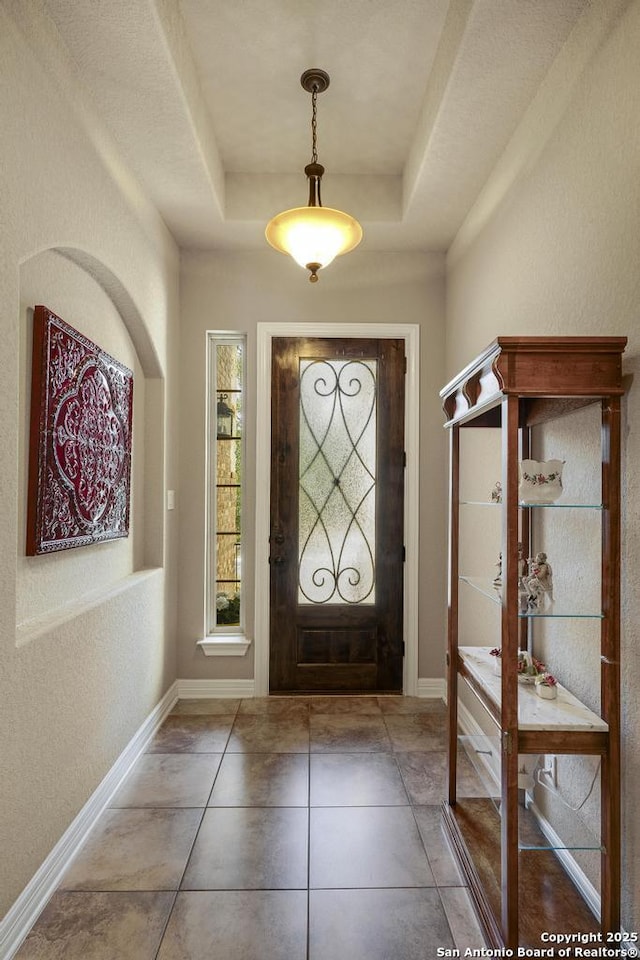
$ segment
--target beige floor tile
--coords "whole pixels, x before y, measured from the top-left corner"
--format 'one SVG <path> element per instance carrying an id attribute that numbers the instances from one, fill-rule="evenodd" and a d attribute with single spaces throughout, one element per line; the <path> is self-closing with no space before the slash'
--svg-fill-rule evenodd
<path id="1" fill-rule="evenodd" d="M 411 803 L 420 805 L 441 803 L 447 795 L 447 759 L 444 751 L 399 751 L 395 754 Z M 485 795 L 485 789 L 469 758 L 461 751 L 458 760 L 458 793 L 460 797 Z"/>
<path id="2" fill-rule="evenodd" d="M 347 714 L 351 716 L 358 715 L 380 715 L 381 711 L 377 696 L 369 696 L 355 697 L 349 696 L 318 696 L 310 699 L 310 711 L 312 715 L 317 714 L 343 715 Z"/>
<path id="3" fill-rule="evenodd" d="M 307 860 L 308 810 L 290 807 L 286 808 L 209 808 L 205 813 L 182 884 L 184 890 L 259 889 L 307 889 Z"/>
<path id="4" fill-rule="evenodd" d="M 485 775 L 486 785 L 465 749 L 459 748 L 457 756 L 457 783 L 458 797 L 479 797 L 493 795 L 499 794 L 499 786 L 491 782 L 491 778 Z M 499 750 L 499 746 L 494 740 L 487 738 L 479 749 Z M 482 757 L 475 761 L 481 766 Z"/>
<path id="5" fill-rule="evenodd" d="M 177 890 L 179 886 L 202 815 L 202 809 L 110 809 L 105 811 L 63 879 L 61 889 L 103 891 L 126 890 Z"/>
<path id="6" fill-rule="evenodd" d="M 385 721 L 389 735 L 395 751 L 443 751 L 446 746 L 446 722 L 444 716 L 439 714 L 424 713 L 415 715 L 385 715 Z"/>
<path id="7" fill-rule="evenodd" d="M 438 947 L 453 949 L 454 945 L 442 904 L 436 890 L 387 889 L 369 889 L 365 890 L 319 890 L 310 892 L 309 949 L 309 960 L 411 960 L 436 960 Z"/>
<path id="8" fill-rule="evenodd" d="M 233 722 L 234 716 L 171 715 L 167 718 L 147 748 L 147 753 L 221 753 L 225 749 Z"/>
<path id="9" fill-rule="evenodd" d="M 410 800 L 412 804 L 437 804 L 443 801 L 447 794 L 447 762 L 446 755 L 443 751 L 424 752 L 413 751 L 409 752 L 399 752 L 395 754 Z"/>
<path id="10" fill-rule="evenodd" d="M 476 917 L 468 890 L 462 887 L 448 887 L 440 889 L 440 895 L 453 937 L 456 948 L 460 951 L 460 955 L 464 956 L 466 950 L 477 951 L 487 945 Z"/>
<path id="11" fill-rule="evenodd" d="M 272 891 L 193 891 L 179 893 L 157 960 L 306 960 L 307 924 L 307 893 L 301 890 Z"/>
<path id="12" fill-rule="evenodd" d="M 442 699 L 405 696 L 388 696 L 378 698 L 381 711 L 384 715 L 405 715 L 420 714 L 424 713 L 436 715 L 446 716 L 446 708 Z"/>
<path id="13" fill-rule="evenodd" d="M 132 807 L 204 807 L 207 803 L 221 759 L 221 754 L 144 754 L 137 762 L 109 805 L 113 808 Z"/>
<path id="14" fill-rule="evenodd" d="M 183 715 L 232 716 L 237 713 L 240 703 L 240 699 L 226 698 L 196 698 L 194 699 L 181 699 L 176 703 L 171 712 L 170 716 Z"/>
<path id="15" fill-rule="evenodd" d="M 307 719 L 309 712 L 309 703 L 307 697 L 283 697 L 270 696 L 242 699 L 239 709 L 240 716 L 251 715 L 265 715 L 271 717 L 287 717 L 301 719 Z"/>
<path id="16" fill-rule="evenodd" d="M 310 888 L 401 887 L 427 887 L 435 884 L 413 815 L 410 807 L 390 807 L 311 808 L 310 813 Z"/>
<path id="17" fill-rule="evenodd" d="M 464 882 L 455 858 L 445 835 L 442 825 L 442 814 L 440 805 L 429 805 L 413 807 L 414 814 L 424 845 L 432 872 L 438 887 L 462 886 Z"/>
<path id="18" fill-rule="evenodd" d="M 356 752 L 383 752 L 391 750 L 391 745 L 382 716 L 368 715 L 336 715 L 312 714 L 310 721 L 310 752 L 337 752 L 341 753 Z"/>
<path id="19" fill-rule="evenodd" d="M 16 960 L 154 960 L 175 895 L 167 892 L 154 893 L 122 892 L 104 893 L 60 892 L 55 894 L 41 915 L 30 935 L 16 955 Z"/>
<path id="20" fill-rule="evenodd" d="M 209 804 L 211 806 L 307 806 L 309 793 L 309 759 L 306 754 L 266 753 L 227 753 L 223 759 Z"/>
<path id="21" fill-rule="evenodd" d="M 395 757 L 388 753 L 327 754 L 312 754 L 310 780 L 311 806 L 407 805 L 408 799 Z"/>
<path id="22" fill-rule="evenodd" d="M 309 724 L 307 718 L 274 717 L 262 715 L 238 715 L 232 729 L 227 749 L 228 753 L 246 752 L 251 753 L 263 752 L 268 753 L 309 753 Z"/>

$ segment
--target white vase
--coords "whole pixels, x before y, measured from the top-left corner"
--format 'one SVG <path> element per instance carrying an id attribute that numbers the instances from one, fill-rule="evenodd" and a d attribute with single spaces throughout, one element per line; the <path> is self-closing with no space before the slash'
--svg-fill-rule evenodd
<path id="1" fill-rule="evenodd" d="M 555 699 L 557 696 L 557 686 L 550 686 L 542 684 L 536 684 L 536 692 L 538 696 L 544 699 Z"/>
<path id="2" fill-rule="evenodd" d="M 520 461 L 519 497 L 522 502 L 529 503 L 552 503 L 562 494 L 562 471 L 565 462 L 560 460 L 538 461 L 530 459 Z"/>

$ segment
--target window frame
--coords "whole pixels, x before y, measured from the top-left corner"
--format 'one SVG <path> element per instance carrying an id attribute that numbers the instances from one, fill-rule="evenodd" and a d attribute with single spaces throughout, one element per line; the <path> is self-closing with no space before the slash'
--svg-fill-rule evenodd
<path id="1" fill-rule="evenodd" d="M 246 601 L 243 591 L 242 564 L 246 551 L 246 544 L 243 540 L 245 509 L 244 471 L 240 481 L 240 556 L 241 570 L 240 587 L 242 599 L 240 605 L 240 621 L 238 625 L 218 624 L 216 615 L 217 551 L 217 409 L 218 394 L 225 388 L 218 388 L 217 363 L 217 347 L 225 345 L 242 346 L 241 388 L 242 410 L 246 409 L 246 394 L 247 338 L 245 334 L 234 331 L 211 330 L 206 332 L 207 341 L 206 360 L 207 366 L 206 389 L 206 423 L 205 430 L 206 452 L 205 541 L 204 640 L 199 642 L 206 654 L 231 655 L 242 655 L 250 643 L 245 639 Z M 246 440 L 245 421 L 244 418 L 240 437 L 241 461 L 243 468 L 246 462 Z M 219 648 L 210 644 L 222 641 Z"/>

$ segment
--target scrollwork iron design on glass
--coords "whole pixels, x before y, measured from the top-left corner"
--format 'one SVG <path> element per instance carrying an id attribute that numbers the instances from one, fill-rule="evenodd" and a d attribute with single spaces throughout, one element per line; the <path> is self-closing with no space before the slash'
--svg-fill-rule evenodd
<path id="1" fill-rule="evenodd" d="M 375 603 L 376 426 L 377 364 L 375 360 L 322 360 L 300 361 L 299 552 L 299 603 L 328 604 Z"/>

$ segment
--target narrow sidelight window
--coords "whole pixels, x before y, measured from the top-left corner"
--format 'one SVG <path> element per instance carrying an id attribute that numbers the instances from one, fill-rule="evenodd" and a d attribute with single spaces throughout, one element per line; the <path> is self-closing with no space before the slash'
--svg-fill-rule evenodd
<path id="1" fill-rule="evenodd" d="M 239 335 L 208 332 L 208 488 L 207 631 L 209 635 L 242 633 L 244 621 L 242 594 L 242 491 L 244 452 L 243 434 L 245 338 Z"/>

